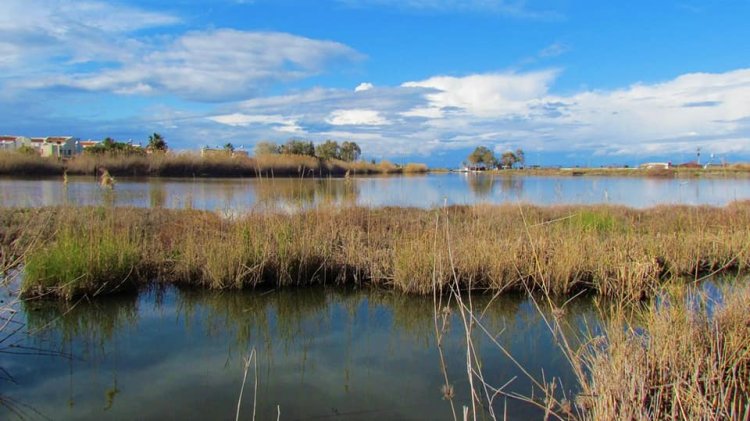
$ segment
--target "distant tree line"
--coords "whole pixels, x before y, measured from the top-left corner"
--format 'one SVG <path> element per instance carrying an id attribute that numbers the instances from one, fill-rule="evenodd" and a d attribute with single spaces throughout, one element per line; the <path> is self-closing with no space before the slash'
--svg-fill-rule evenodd
<path id="1" fill-rule="evenodd" d="M 523 166 L 525 162 L 525 155 L 523 150 L 519 148 L 514 152 L 510 151 L 504 152 L 498 159 L 495 155 L 492 150 L 484 146 L 478 146 L 467 158 L 467 162 L 473 166 L 481 166 L 487 168 L 499 167 L 502 168 L 512 168 L 517 165 Z"/>
<path id="2" fill-rule="evenodd" d="M 255 154 L 260 155 L 277 154 L 310 156 L 328 160 L 335 159 L 351 162 L 359 160 L 361 156 L 361 148 L 357 143 L 353 142 L 345 141 L 341 144 L 332 140 L 328 140 L 316 146 L 311 141 L 297 140 L 290 140 L 280 146 L 273 142 L 263 141 L 256 144 L 255 149 Z"/>

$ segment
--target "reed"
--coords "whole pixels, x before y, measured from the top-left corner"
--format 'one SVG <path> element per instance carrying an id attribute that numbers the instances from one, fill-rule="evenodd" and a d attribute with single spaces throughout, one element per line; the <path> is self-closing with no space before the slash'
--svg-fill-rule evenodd
<path id="1" fill-rule="evenodd" d="M 643 210 L 604 206 L 574 207 L 494 206 L 461 206 L 435 210 L 396 208 L 321 207 L 292 214 L 256 211 L 232 220 L 210 212 L 186 210 L 99 208 L 51 208 L 39 210 L 0 209 L 4 230 L 23 236 L 18 227 L 30 226 L 27 217 L 50 221 L 45 243 L 26 253 L 25 294 L 54 293 L 66 297 L 108 290 L 127 275 L 127 283 L 156 281 L 218 289 L 251 288 L 260 285 L 363 284 L 417 294 L 428 294 L 457 278 L 461 289 L 524 291 L 527 287 L 560 296 L 586 291 L 634 302 L 653 295 L 664 284 L 684 282 L 714 272 L 747 270 L 750 260 L 750 202 L 739 202 L 724 208 L 669 206 Z M 438 213 L 447 219 L 447 230 L 436 231 L 433 226 Z"/>
<path id="2" fill-rule="evenodd" d="M 614 307 L 601 335 L 594 337 L 581 353 L 580 360 L 588 369 L 588 375 L 581 379 L 582 391 L 578 399 L 582 419 L 600 420 L 705 419 L 750 419 L 750 313 L 746 310 L 750 297 L 750 286 L 745 282 L 725 288 L 723 302 L 714 302 L 704 294 L 682 289 L 666 294 L 639 309 L 635 316 L 625 314 L 621 308 Z"/>
<path id="3" fill-rule="evenodd" d="M 214 154 L 203 156 L 194 152 L 143 155 L 123 154 L 114 153 L 99 155 L 81 155 L 65 163 L 67 171 L 72 174 L 95 175 L 100 169 L 105 168 L 113 175 L 126 176 L 212 177 L 308 177 L 343 176 L 348 173 L 356 175 L 402 173 L 406 170 L 385 161 L 375 164 L 362 161 L 350 162 L 335 160 L 324 160 L 310 156 L 278 154 L 266 154 L 253 157 L 225 154 Z M 418 168 L 413 163 L 409 170 L 413 172 Z"/>
<path id="4" fill-rule="evenodd" d="M 88 293 L 95 295 L 100 292 L 115 292 L 132 285 L 131 276 L 138 267 L 139 256 L 138 241 L 134 239 L 131 228 L 115 229 L 111 226 L 115 221 L 105 214 L 101 214 L 97 219 L 97 215 L 91 215 L 95 220 L 87 226 L 81 227 L 66 225 L 57 232 L 53 241 L 26 257 L 23 289 L 22 293 L 28 295 L 43 295 L 49 292 L 67 299 Z"/>
<path id="5" fill-rule="evenodd" d="M 23 153 L 11 151 L 0 151 L 0 175 L 31 176 L 42 176 L 63 174 L 63 164 L 56 159 L 48 158 L 44 158 L 33 153 Z"/>

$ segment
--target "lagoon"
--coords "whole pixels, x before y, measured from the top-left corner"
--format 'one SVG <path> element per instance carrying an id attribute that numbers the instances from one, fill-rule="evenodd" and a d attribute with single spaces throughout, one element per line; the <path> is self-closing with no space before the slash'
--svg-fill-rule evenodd
<path id="1" fill-rule="evenodd" d="M 188 208 L 235 213 L 255 209 L 297 209 L 331 205 L 378 207 L 397 206 L 429 208 L 446 204 L 496 204 L 521 202 L 542 205 L 577 204 L 612 204 L 640 208 L 669 204 L 724 206 L 732 201 L 750 199 L 750 178 L 698 178 L 580 177 L 511 177 L 483 174 L 429 174 L 417 176 L 393 176 L 313 179 L 281 178 L 224 179 L 118 178 L 113 191 L 100 187 L 95 177 L 70 177 L 66 186 L 61 178 L 31 179 L 0 179 L 0 206 L 33 207 L 56 205 L 108 205 L 141 207 Z"/>

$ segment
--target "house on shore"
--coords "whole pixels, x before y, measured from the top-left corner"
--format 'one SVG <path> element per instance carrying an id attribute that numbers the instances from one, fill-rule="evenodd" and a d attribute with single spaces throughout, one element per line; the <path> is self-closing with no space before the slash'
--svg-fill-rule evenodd
<path id="1" fill-rule="evenodd" d="M 42 157 L 52 157 L 60 159 L 69 159 L 82 152 L 79 139 L 71 136 L 52 136 L 50 137 L 32 137 L 30 146 L 37 150 Z"/>
<path id="2" fill-rule="evenodd" d="M 31 146 L 31 139 L 27 137 L 21 136 L 6 135 L 2 135 L 0 138 L 0 150 L 6 151 L 17 150 L 24 146 Z"/>
<path id="3" fill-rule="evenodd" d="M 672 166 L 671 162 L 664 163 L 662 162 L 653 162 L 651 163 L 644 163 L 639 166 L 640 169 L 670 169 Z"/>
<path id="4" fill-rule="evenodd" d="M 239 149 L 232 150 L 224 148 L 212 148 L 207 146 L 203 146 L 200 150 L 201 157 L 222 156 L 239 157 L 237 156 L 245 157 L 249 157 L 249 153 L 245 150 Z"/>

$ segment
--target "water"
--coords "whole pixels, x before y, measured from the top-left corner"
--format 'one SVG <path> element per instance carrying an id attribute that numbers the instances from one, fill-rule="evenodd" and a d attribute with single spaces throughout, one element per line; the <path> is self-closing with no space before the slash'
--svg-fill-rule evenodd
<path id="1" fill-rule="evenodd" d="M 293 210 L 329 204 L 338 205 L 432 207 L 447 204 L 500 203 L 521 202 L 543 205 L 556 204 L 591 204 L 610 203 L 642 208 L 663 204 L 678 204 L 723 206 L 733 201 L 750 198 L 750 179 L 677 179 L 618 177 L 506 177 L 470 174 L 433 174 L 421 176 L 392 176 L 339 179 L 145 179 L 118 178 L 114 191 L 102 189 L 94 177 L 71 177 L 67 188 L 60 178 L 35 180 L 0 179 L 0 206 L 96 205 L 183 208 L 240 212 L 250 209 L 280 208 Z"/>
<path id="2" fill-rule="evenodd" d="M 432 297 L 415 297 L 385 292 L 317 288 L 226 293 L 168 288 L 71 304 L 44 302 L 24 304 L 16 318 L 22 329 L 0 343 L 0 366 L 7 381 L 0 381 L 0 399 L 23 412 L 29 419 L 233 419 L 243 378 L 243 357 L 254 347 L 258 357 L 257 420 L 275 419 L 279 407 L 282 420 L 344 419 L 348 420 L 391 419 L 452 419 L 449 402 L 442 397 L 443 374 L 435 341 Z M 492 303 L 484 315 L 484 324 L 510 353 L 535 376 L 560 379 L 568 396 L 575 393 L 576 382 L 538 312 L 526 297 L 505 295 Z M 484 337 L 477 342 L 488 381 L 497 387 L 513 380 L 505 390 L 529 396 L 533 387 L 518 368 Z M 469 404 L 463 333 L 458 315 L 454 313 L 443 346 L 450 381 L 455 388 L 457 409 Z M 588 298 L 579 298 L 565 308 L 564 324 L 578 331 L 585 321 L 596 323 L 596 314 Z M 508 399 L 507 409 L 510 419 L 540 418 L 541 414 L 531 405 Z M 251 418 L 255 372 L 251 366 L 244 392 L 242 419 Z M 475 297 L 474 306 L 486 306 L 490 297 Z M 0 419 L 13 416 L 7 406 L 0 406 Z M 501 416 L 506 401 L 498 397 L 495 405 Z"/>

